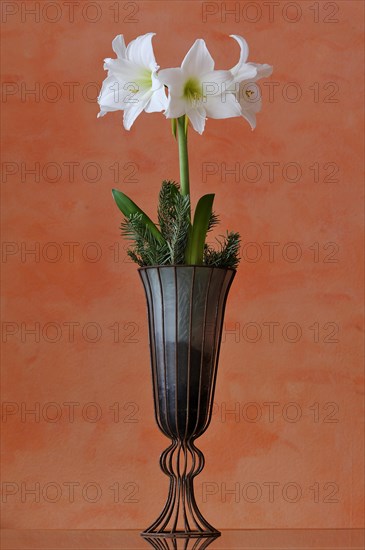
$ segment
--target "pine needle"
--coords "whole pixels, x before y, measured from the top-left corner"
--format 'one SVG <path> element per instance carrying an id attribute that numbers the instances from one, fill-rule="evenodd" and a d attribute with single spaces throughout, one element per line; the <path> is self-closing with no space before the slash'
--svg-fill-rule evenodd
<path id="1" fill-rule="evenodd" d="M 144 221 L 141 214 L 135 213 L 124 219 L 121 225 L 122 235 L 133 243 L 127 252 L 129 257 L 140 266 L 157 265 L 185 265 L 185 254 L 189 232 L 191 227 L 189 214 L 190 210 L 190 197 L 181 195 L 179 185 L 173 181 L 163 181 L 158 200 L 158 222 L 161 234 L 164 238 L 163 243 L 159 242 Z M 204 265 L 215 267 L 237 268 L 239 262 L 240 234 L 233 232 L 228 233 L 216 239 L 219 249 L 214 249 L 211 245 L 205 244 L 204 253 Z M 220 223 L 218 216 L 213 212 L 209 221 L 208 232 Z"/>

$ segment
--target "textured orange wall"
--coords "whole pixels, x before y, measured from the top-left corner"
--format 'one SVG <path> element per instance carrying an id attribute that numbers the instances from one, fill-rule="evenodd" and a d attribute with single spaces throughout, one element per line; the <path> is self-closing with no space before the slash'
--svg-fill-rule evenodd
<path id="1" fill-rule="evenodd" d="M 168 443 L 154 423 L 144 294 L 134 264 L 128 263 L 119 233 L 120 217 L 109 192 L 113 186 L 122 189 L 153 215 L 161 179 L 178 177 L 177 151 L 167 122 L 161 114 L 141 115 L 129 133 L 123 130 L 121 112 L 97 121 L 96 91 L 104 78 L 103 58 L 112 56 L 111 40 L 121 32 L 128 40 L 153 30 L 156 57 L 161 67 L 178 66 L 196 37 L 204 37 L 219 69 L 232 67 L 238 59 L 238 47 L 228 34 L 243 34 L 250 46 L 250 60 L 274 65 L 274 73 L 262 88 L 264 106 L 254 133 L 243 120 L 208 121 L 203 137 L 190 132 L 191 176 L 194 200 L 205 192 L 214 192 L 222 228 L 239 230 L 243 237 L 242 262 L 228 301 L 213 420 L 200 445 L 206 456 L 206 467 L 197 480 L 197 498 L 209 520 L 220 528 L 355 527 L 362 526 L 362 434 L 361 199 L 362 39 L 363 1 L 329 2 L 226 2 L 236 14 L 225 13 L 223 3 L 166 1 L 130 2 L 73 2 L 73 17 L 67 2 L 3 2 L 2 98 L 4 151 L 2 160 L 4 301 L 3 306 L 3 478 L 3 526 L 9 528 L 144 528 L 159 514 L 167 492 L 167 481 L 159 469 L 158 456 Z M 224 171 L 237 169 L 236 176 Z"/>

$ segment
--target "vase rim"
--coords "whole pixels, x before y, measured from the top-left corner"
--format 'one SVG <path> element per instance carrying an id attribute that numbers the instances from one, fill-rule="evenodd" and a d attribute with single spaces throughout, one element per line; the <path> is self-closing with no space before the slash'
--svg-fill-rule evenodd
<path id="1" fill-rule="evenodd" d="M 157 264 L 155 265 L 151 265 L 139 267 L 138 270 L 139 271 L 145 270 L 153 268 L 185 268 L 187 267 L 202 268 L 219 269 L 229 271 L 236 272 L 237 270 L 231 267 L 215 266 L 206 265 L 190 264 L 167 264 L 161 265 Z"/>

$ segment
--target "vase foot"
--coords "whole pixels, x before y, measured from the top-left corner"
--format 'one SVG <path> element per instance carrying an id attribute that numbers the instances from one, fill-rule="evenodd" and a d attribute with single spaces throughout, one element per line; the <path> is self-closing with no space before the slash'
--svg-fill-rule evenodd
<path id="1" fill-rule="evenodd" d="M 149 543 L 155 550 L 204 550 L 220 535 L 219 531 L 215 534 L 209 534 L 203 535 L 196 533 L 187 534 L 185 533 L 177 533 L 173 534 L 169 533 L 163 534 L 149 534 L 141 533 L 141 534 L 145 541 Z"/>
<path id="2" fill-rule="evenodd" d="M 183 441 L 174 440 L 170 446 L 161 454 L 160 465 L 162 470 L 170 479 L 169 493 L 164 507 L 158 518 L 142 534 L 143 536 L 184 537 L 212 537 L 219 536 L 220 532 L 216 529 L 204 518 L 199 509 L 195 499 L 193 482 L 196 475 L 200 473 L 204 465 L 204 455 L 191 440 Z"/>
<path id="3" fill-rule="evenodd" d="M 139 534 L 145 538 L 199 538 L 197 539 L 204 538 L 216 538 L 221 536 L 221 532 L 216 530 L 211 532 L 203 532 L 193 531 L 187 532 L 183 531 L 179 532 L 180 531 L 170 532 L 152 532 L 144 531 Z"/>

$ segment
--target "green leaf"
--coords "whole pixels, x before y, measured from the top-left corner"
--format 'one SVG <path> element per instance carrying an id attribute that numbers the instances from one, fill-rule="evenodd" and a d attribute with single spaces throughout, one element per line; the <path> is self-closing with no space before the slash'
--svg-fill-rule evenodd
<path id="1" fill-rule="evenodd" d="M 189 121 L 189 119 L 187 115 L 185 115 L 185 135 L 187 136 Z"/>
<path id="2" fill-rule="evenodd" d="M 156 226 L 153 222 L 136 204 L 123 193 L 115 189 L 112 189 L 112 194 L 117 206 L 127 219 L 132 215 L 137 214 L 141 214 L 141 220 L 151 232 L 158 242 L 164 242 L 164 239 L 160 232 Z"/>
<path id="3" fill-rule="evenodd" d="M 211 218 L 214 198 L 215 194 L 207 194 L 200 198 L 196 207 L 194 217 L 192 228 L 189 235 L 185 258 L 188 264 L 201 265 L 203 261 L 204 248 L 206 236 Z"/>
<path id="4" fill-rule="evenodd" d="M 177 123 L 176 118 L 172 118 L 174 119 L 171 119 L 171 125 L 172 133 L 175 139 L 177 139 Z"/>

